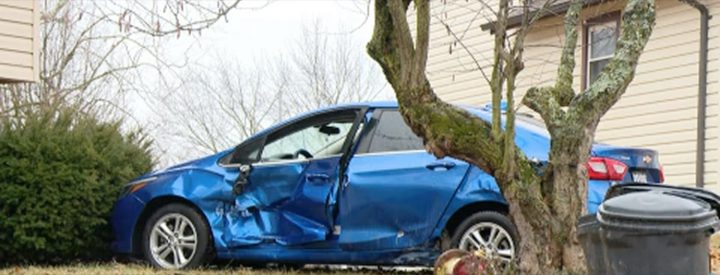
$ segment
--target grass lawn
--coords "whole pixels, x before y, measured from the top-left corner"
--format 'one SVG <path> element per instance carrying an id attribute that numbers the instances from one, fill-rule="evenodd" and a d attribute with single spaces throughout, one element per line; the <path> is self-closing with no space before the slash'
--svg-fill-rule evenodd
<path id="1" fill-rule="evenodd" d="M 354 270 L 348 269 L 306 268 L 297 270 L 249 268 L 236 266 L 215 266 L 197 270 L 185 271 L 166 271 L 154 269 L 145 265 L 135 264 L 107 263 L 101 263 L 97 264 L 83 264 L 63 266 L 46 267 L 36 266 L 25 266 L 11 267 L 0 269 L 0 275 L 21 274 L 41 275 L 62 274 L 80 274 L 84 275 L 107 274 L 166 274 L 170 275 L 181 274 L 198 274 L 202 275 L 219 274 L 258 275 L 284 275 L 297 274 L 304 275 L 308 274 L 329 275 L 351 274 L 355 275 L 386 274 L 428 274 L 428 271 L 384 271 L 369 269 Z"/>
<path id="2" fill-rule="evenodd" d="M 41 275 L 64 274 L 84 274 L 88 275 L 101 274 L 166 274 L 170 275 L 183 274 L 198 274 L 202 275 L 219 274 L 260 275 L 289 275 L 293 274 L 306 275 L 312 274 L 325 275 L 332 275 L 349 274 L 358 275 L 381 274 L 385 275 L 394 274 L 429 274 L 428 270 L 392 271 L 383 271 L 375 269 L 362 269 L 358 270 L 348 269 L 306 268 L 298 270 L 272 269 L 253 269 L 235 265 L 207 267 L 199 270 L 183 271 L 169 271 L 157 270 L 141 264 L 103 263 L 95 264 L 82 264 L 62 266 L 45 267 L 37 266 L 24 266 L 0 268 L 0 275 L 21 274 Z M 714 234 L 711 239 L 711 260 L 712 272 L 720 275 L 720 234 Z"/>

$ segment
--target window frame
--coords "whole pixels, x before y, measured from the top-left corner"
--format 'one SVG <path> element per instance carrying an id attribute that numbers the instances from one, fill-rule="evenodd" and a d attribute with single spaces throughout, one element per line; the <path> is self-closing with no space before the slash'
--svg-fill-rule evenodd
<path id="1" fill-rule="evenodd" d="M 595 62 L 610 59 L 614 56 L 614 53 L 605 58 L 597 58 L 593 60 L 590 60 L 590 54 L 591 46 L 589 42 L 590 37 L 589 33 L 591 28 L 602 25 L 606 25 L 615 22 L 616 32 L 615 31 L 616 43 L 615 47 L 617 47 L 617 40 L 620 35 L 621 15 L 621 11 L 612 11 L 584 21 L 583 24 L 582 51 L 582 65 L 581 86 L 582 90 L 587 89 L 590 83 L 590 62 Z"/>

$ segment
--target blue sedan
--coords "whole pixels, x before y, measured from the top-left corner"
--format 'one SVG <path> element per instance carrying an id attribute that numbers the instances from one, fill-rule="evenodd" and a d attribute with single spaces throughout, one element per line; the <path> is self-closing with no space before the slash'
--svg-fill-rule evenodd
<path id="1" fill-rule="evenodd" d="M 518 251 L 518 235 L 508 216 L 508 207 L 493 177 L 471 164 L 449 157 L 438 159 L 424 150 L 422 142 L 405 124 L 394 101 L 337 106 L 308 113 L 274 126 L 251 137 L 234 148 L 203 158 L 144 175 L 128 184 L 115 206 L 111 221 L 115 236 L 112 247 L 115 252 L 144 258 L 156 267 L 169 269 L 192 268 L 216 258 L 252 263 L 394 265 L 430 265 L 442 251 L 452 248 L 471 250 L 481 249 L 504 260 L 512 260 Z M 587 165 L 589 173 L 588 212 L 595 212 L 608 187 L 621 182 L 663 182 L 663 177 L 656 151 L 596 144 Z M 540 170 L 548 162 L 549 136 L 541 124 L 527 116 L 518 116 L 516 144 Z M 488 122 L 491 116 L 487 109 L 462 107 Z"/>

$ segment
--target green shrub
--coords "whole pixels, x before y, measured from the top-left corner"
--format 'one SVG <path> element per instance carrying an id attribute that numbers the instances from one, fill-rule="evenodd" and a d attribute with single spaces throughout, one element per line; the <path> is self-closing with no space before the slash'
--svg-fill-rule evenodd
<path id="1" fill-rule="evenodd" d="M 42 114 L 36 114 L 20 119 L 5 119 L 0 124 L 0 263 L 53 263 L 101 258 L 109 256 L 109 246 L 112 236 L 109 224 L 110 211 L 123 185 L 133 178 L 150 170 L 153 162 L 149 150 L 150 142 L 138 133 L 123 135 L 120 131 L 120 122 L 106 123 L 85 115 L 75 114 L 71 111 L 56 111 Z"/>

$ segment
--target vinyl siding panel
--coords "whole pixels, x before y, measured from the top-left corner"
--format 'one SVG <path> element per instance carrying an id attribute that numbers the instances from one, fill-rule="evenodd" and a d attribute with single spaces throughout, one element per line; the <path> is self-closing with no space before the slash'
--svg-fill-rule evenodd
<path id="1" fill-rule="evenodd" d="M 668 183 L 683 185 L 695 185 L 695 149 L 697 144 L 698 60 L 700 18 L 698 11 L 676 0 L 657 0 L 657 17 L 655 29 L 636 70 L 635 79 L 621 99 L 603 118 L 598 127 L 595 140 L 617 145 L 643 147 L 659 150 Z M 455 41 L 448 37 L 444 26 L 433 18 L 430 55 L 428 63 L 428 74 L 437 93 L 445 100 L 457 103 L 483 105 L 491 100 L 489 88 L 473 59 L 462 48 L 454 47 L 451 55 L 449 48 Z M 550 85 L 554 83 L 563 37 L 562 21 L 560 17 L 541 19 L 525 40 L 525 70 L 518 76 L 517 103 L 528 88 L 535 86 Z M 706 137 L 705 185 L 711 189 L 720 191 L 718 172 L 720 157 L 720 105 L 720 69 L 720 20 L 710 20 L 710 37 L 708 71 L 708 83 Z M 466 29 L 463 41 L 485 70 L 489 70 L 493 38 L 490 33 L 481 31 L 479 26 L 489 20 L 482 16 L 479 23 L 466 6 L 473 5 L 479 10 L 481 5 L 455 0 L 442 7 L 449 14 L 458 16 L 449 21 L 452 29 Z M 625 1 L 617 0 L 586 8 L 583 12 L 584 20 L 608 12 L 622 10 Z M 582 62 L 582 35 L 576 49 L 576 67 L 574 72 L 576 89 L 580 90 Z M 708 7 L 713 18 L 720 18 L 720 1 L 702 0 Z"/>
<path id="2" fill-rule="evenodd" d="M 485 70 L 489 70 L 493 46 L 493 37 L 487 32 L 480 31 L 480 25 L 484 24 L 491 15 L 483 5 L 472 1 L 447 1 L 447 5 L 439 1 L 431 1 L 432 5 L 431 10 L 432 16 L 431 35 L 428 64 L 428 75 L 432 82 L 433 86 L 446 101 L 479 104 L 490 98 L 489 90 L 481 73 L 478 69 L 478 64 Z M 467 48 L 462 46 L 446 28 L 443 23 L 447 24 L 453 33 L 462 38 L 462 42 Z M 489 4 L 494 7 L 494 2 Z"/>
<path id="3" fill-rule="evenodd" d="M 0 0 L 0 83 L 7 82 L 30 81 L 35 81 L 39 72 L 37 71 L 38 65 L 38 58 L 39 32 L 37 29 L 39 26 L 39 12 L 35 7 L 40 5 L 35 0 Z"/>
<path id="4" fill-rule="evenodd" d="M 712 1 L 704 0 L 703 2 L 708 8 L 712 17 L 710 21 L 709 39 L 708 86 L 708 93 L 717 94 L 720 90 L 720 22 L 715 19 L 720 17 L 720 1 Z M 720 116 L 716 116 L 711 118 L 709 117 L 706 122 L 708 127 L 715 127 L 707 130 L 706 143 L 706 159 L 713 159 L 714 161 L 705 163 L 705 181 L 708 188 L 716 192 L 720 191 Z M 714 113 L 720 113 L 720 99 L 716 98 L 712 100 L 708 100 L 707 110 L 709 113 L 712 109 Z M 709 136 L 713 136 L 716 138 L 707 138 Z"/>
<path id="5" fill-rule="evenodd" d="M 33 9 L 35 4 L 33 0 L 2 0 L 1 2 L 0 0 L 0 5 L 8 7 L 16 8 L 21 9 L 31 10 Z"/>
<path id="6" fill-rule="evenodd" d="M 0 84 L 2 84 L 4 79 L 10 81 L 8 82 L 19 81 L 27 78 L 28 76 L 33 74 L 32 68 L 27 68 L 14 66 L 6 65 L 0 63 L 0 76 L 3 76 L 0 79 Z"/>

